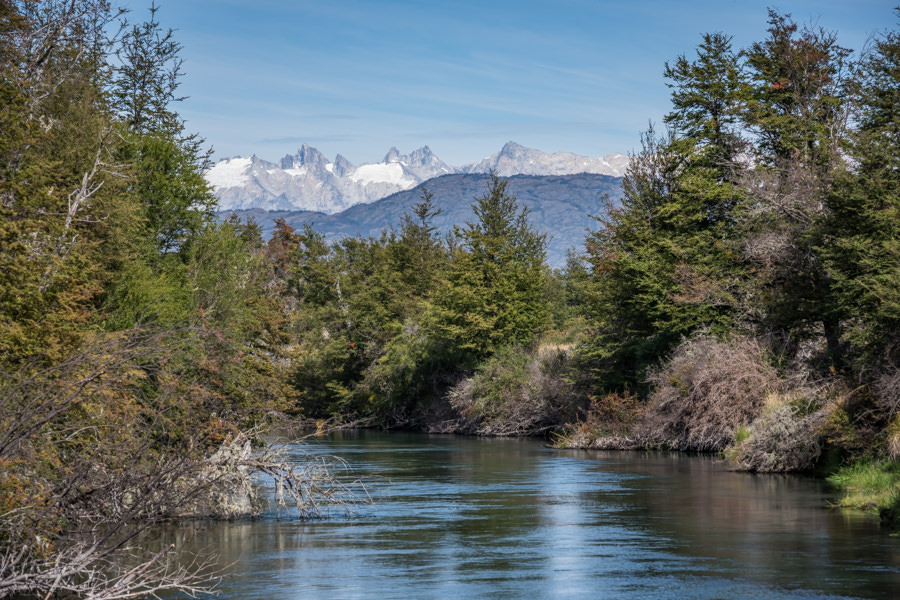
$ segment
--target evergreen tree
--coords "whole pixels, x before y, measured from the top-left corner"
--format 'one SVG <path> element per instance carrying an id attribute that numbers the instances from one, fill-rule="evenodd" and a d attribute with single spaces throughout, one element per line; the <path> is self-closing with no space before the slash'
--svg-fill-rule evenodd
<path id="1" fill-rule="evenodd" d="M 642 135 L 642 152 L 633 156 L 623 181 L 624 194 L 618 206 L 607 203 L 604 213 L 597 217 L 600 228 L 587 237 L 586 248 L 592 281 L 588 294 L 588 310 L 594 330 L 582 355 L 602 385 L 626 385 L 638 382 L 645 367 L 659 358 L 679 337 L 681 323 L 671 321 L 671 298 L 677 291 L 673 278 L 674 264 L 664 244 L 664 233 L 670 229 L 664 220 L 666 206 L 670 201 L 675 183 L 675 165 L 678 157 L 667 151 L 671 144 L 671 138 L 658 138 L 652 128 Z"/>
<path id="2" fill-rule="evenodd" d="M 849 50 L 838 45 L 836 32 L 810 27 L 800 27 L 788 16 L 769 9 L 769 35 L 766 40 L 752 44 L 745 53 L 755 92 L 747 106 L 746 120 L 758 136 L 759 157 L 765 164 L 784 169 L 786 160 L 802 168 L 822 167 L 828 170 L 838 158 L 837 154 L 846 122 L 846 111 Z"/>
<path id="3" fill-rule="evenodd" d="M 598 217 L 602 228 L 588 238 L 587 248 L 594 280 L 590 303 L 596 331 L 584 354 L 601 379 L 611 385 L 633 385 L 643 380 L 643 370 L 663 357 L 681 337 L 703 327 L 723 334 L 739 320 L 745 275 L 735 234 L 743 195 L 740 184 L 745 167 L 739 159 L 747 144 L 740 135 L 740 110 L 746 101 L 747 85 L 738 56 L 732 51 L 730 38 L 720 34 L 705 35 L 693 62 L 682 56 L 664 70 L 672 91 L 673 110 L 664 118 L 670 128 L 665 137 L 657 137 L 652 127 L 642 138 L 642 152 L 633 158 L 623 182 L 624 194 L 620 206 L 607 206 L 605 215 Z"/>
<path id="4" fill-rule="evenodd" d="M 181 74 L 181 45 L 175 41 L 173 31 L 163 29 L 157 19 L 158 6 L 153 2 L 148 20 L 134 25 L 125 32 L 117 51 L 118 65 L 115 69 L 110 87 L 114 106 L 126 129 L 125 138 L 128 142 L 122 150 L 120 160 L 133 169 L 132 192 L 136 195 L 143 210 L 144 231 L 139 233 L 149 242 L 149 259 L 184 249 L 189 239 L 214 220 L 216 201 L 202 173 L 209 167 L 209 153 L 202 151 L 203 140 L 199 136 L 185 133 L 183 122 L 174 109 L 174 104 L 186 99 L 177 95 Z"/>
<path id="5" fill-rule="evenodd" d="M 108 39 L 117 17 L 105 0 L 0 1 L 0 353 L 0 577 L 0 594 L 27 597 L 138 597 L 166 588 L 204 586 L 202 572 L 158 570 L 162 555 L 141 555 L 132 540 L 143 524 L 176 516 L 213 498 L 207 458 L 244 427 L 261 423 L 272 410 L 291 409 L 292 392 L 284 384 L 283 324 L 262 290 L 259 228 L 230 221 L 216 226 L 209 217 L 213 199 L 202 177 L 203 160 L 192 138 L 181 136 L 179 120 L 164 101 L 142 114 L 156 117 L 126 121 L 108 74 L 117 67 L 115 40 Z M 158 70 L 136 69 L 163 101 L 170 83 Z"/>
<path id="6" fill-rule="evenodd" d="M 858 126 L 846 147 L 853 161 L 852 167 L 841 172 L 825 199 L 828 215 L 819 247 L 833 281 L 833 307 L 842 320 L 850 325 L 851 342 L 859 352 L 857 366 L 881 360 L 885 349 L 894 354 L 887 359 L 900 363 L 897 342 L 900 337 L 900 214 L 900 34 L 896 28 L 877 40 L 871 52 L 862 63 L 859 105 L 857 116 Z"/>
<path id="7" fill-rule="evenodd" d="M 745 229 L 745 252 L 755 268 L 757 288 L 752 294 L 763 301 L 757 307 L 758 322 L 763 329 L 796 349 L 799 341 L 824 337 L 827 342 L 829 363 L 839 366 L 841 361 L 840 320 L 829 294 L 830 280 L 816 251 L 818 226 L 826 216 L 822 199 L 835 172 L 843 164 L 838 149 L 846 137 L 849 93 L 851 82 L 847 62 L 850 51 L 838 45 L 836 33 L 817 28 L 799 27 L 786 15 L 769 12 L 769 34 L 766 40 L 752 45 L 746 52 L 748 68 L 753 80 L 755 92 L 747 106 L 745 120 L 758 139 L 755 154 L 758 164 L 748 180 L 748 218 Z"/>
<path id="8" fill-rule="evenodd" d="M 666 63 L 664 75 L 672 92 L 671 99 L 672 109 L 663 120 L 674 130 L 677 138 L 688 146 L 694 163 L 700 160 L 708 167 L 719 171 L 719 180 L 735 180 L 735 171 L 740 168 L 735 162 L 748 146 L 740 136 L 741 110 L 749 95 L 749 86 L 738 56 L 732 49 L 731 38 L 721 33 L 705 34 L 697 50 L 697 59 L 691 63 L 684 54 L 680 56 L 672 64 Z"/>
<path id="9" fill-rule="evenodd" d="M 120 114 L 129 129 L 139 132 L 168 134 L 177 136 L 182 133 L 183 125 L 178 115 L 172 108 L 172 103 L 186 99 L 176 95 L 180 82 L 182 61 L 180 55 L 182 47 L 174 38 L 173 29 L 163 30 L 157 19 L 158 8 L 154 0 L 149 8 L 150 18 L 142 23 L 133 25 L 124 34 L 117 51 L 119 64 L 115 71 L 113 83 L 113 96 Z"/>
<path id="10" fill-rule="evenodd" d="M 117 178 L 109 176 L 110 148 L 114 142 L 99 70 L 102 66 L 95 50 L 104 38 L 103 29 L 109 13 L 100 3 L 3 3 L 2 84 L 3 101 L 0 110 L 0 242 L 0 363 L 43 355 L 49 360 L 57 360 L 75 347 L 82 335 L 80 323 L 85 322 L 104 282 L 106 257 L 99 244 L 121 225 L 105 217 L 124 214 Z"/>
<path id="11" fill-rule="evenodd" d="M 414 296 L 424 297 L 432 291 L 437 273 L 443 262 L 444 254 L 440 240 L 437 234 L 437 227 L 433 225 L 433 219 L 441 214 L 441 209 L 434 206 L 433 194 L 422 186 L 421 202 L 412 207 L 412 215 L 405 213 L 402 219 L 399 237 L 395 246 L 397 267 Z"/>
<path id="12" fill-rule="evenodd" d="M 153 261 L 165 255 L 185 250 L 190 240 L 215 220 L 216 200 L 203 175 L 203 160 L 195 154 L 190 144 L 186 146 L 170 136 L 153 133 L 148 133 L 135 139 L 132 145 L 126 149 L 128 159 L 133 161 L 134 176 L 130 190 L 137 196 L 142 209 L 143 225 L 141 234 L 148 244 L 149 260 Z"/>
<path id="13" fill-rule="evenodd" d="M 488 356 L 504 345 L 528 345 L 547 324 L 549 315 L 545 297 L 546 277 L 545 254 L 546 236 L 535 231 L 529 223 L 527 209 L 519 207 L 516 198 L 507 192 L 508 182 L 492 173 L 486 194 L 476 200 L 473 209 L 478 221 L 453 229 L 460 243 L 453 255 L 449 275 L 438 300 L 440 312 L 439 329 L 463 355 L 475 359 Z"/>

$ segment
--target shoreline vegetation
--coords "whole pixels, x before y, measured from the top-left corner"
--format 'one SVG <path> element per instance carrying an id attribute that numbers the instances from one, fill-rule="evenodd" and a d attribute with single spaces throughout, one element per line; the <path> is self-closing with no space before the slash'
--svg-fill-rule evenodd
<path id="1" fill-rule="evenodd" d="M 315 517 L 329 506 L 353 502 L 353 486 L 342 485 L 329 464 L 288 456 L 267 442 L 266 432 L 295 421 L 432 431 L 487 435 L 545 435 L 562 447 L 652 448 L 723 453 L 737 468 L 757 472 L 815 472 L 851 493 L 843 504 L 880 512 L 884 525 L 896 528 L 900 470 L 900 32 L 881 32 L 865 53 L 838 46 L 837 35 L 770 10 L 768 37 L 740 50 L 722 33 L 704 35 L 694 54 L 680 56 L 663 68 L 673 103 L 661 129 L 650 127 L 624 178 L 622 201 L 598 200 L 597 227 L 559 271 L 546 266 L 546 235 L 536 231 L 502 178 L 493 175 L 473 206 L 475 218 L 440 237 L 431 221 L 438 213 L 427 189 L 401 222 L 380 236 L 327 242 L 311 225 L 297 230 L 280 221 L 268 239 L 255 222 L 215 216 L 215 199 L 202 175 L 210 165 L 203 139 L 187 131 L 177 111 L 181 48 L 152 7 L 145 21 L 133 21 L 101 0 L 0 0 L 0 479 L 0 598 L 136 598 L 175 589 L 192 596 L 210 591 L 218 574 L 204 561 L 179 566 L 172 547 L 149 552 L 134 541 L 150 525 L 187 517 L 234 518 L 259 511 L 253 478 L 267 476 L 299 518 Z"/>

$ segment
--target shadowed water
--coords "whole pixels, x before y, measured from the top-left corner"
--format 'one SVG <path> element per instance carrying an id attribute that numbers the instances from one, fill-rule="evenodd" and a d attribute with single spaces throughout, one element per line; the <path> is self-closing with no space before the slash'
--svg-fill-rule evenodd
<path id="1" fill-rule="evenodd" d="M 354 477 L 366 478 L 374 503 L 360 508 L 357 515 L 307 523 L 271 518 L 253 522 L 197 523 L 164 530 L 161 535 L 190 555 L 205 549 L 219 553 L 221 564 L 232 564 L 220 587 L 221 597 L 244 600 L 389 598 L 406 600 L 462 598 L 520 599 L 687 598 L 900 598 L 900 539 L 882 533 L 873 517 L 827 509 L 829 491 L 823 482 L 804 477 L 737 474 L 716 458 L 660 453 L 572 452 L 547 449 L 539 442 L 364 432 L 340 433 L 308 443 L 296 453 L 331 454 L 347 460 Z"/>

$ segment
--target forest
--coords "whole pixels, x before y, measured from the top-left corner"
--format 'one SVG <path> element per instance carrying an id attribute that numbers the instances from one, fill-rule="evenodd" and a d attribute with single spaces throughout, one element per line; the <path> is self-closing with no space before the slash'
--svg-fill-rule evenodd
<path id="1" fill-rule="evenodd" d="M 677 57 L 662 68 L 672 101 L 662 124 L 649 126 L 625 176 L 621 201 L 598 199 L 597 226 L 560 271 L 546 266 L 546 235 L 536 231 L 502 178 L 494 176 L 473 203 L 475 219 L 440 237 L 432 223 L 437 211 L 427 188 L 399 223 L 375 237 L 328 241 L 311 226 L 296 230 L 281 221 L 269 237 L 255 222 L 217 216 L 215 199 L 203 176 L 211 158 L 202 136 L 188 131 L 178 113 L 181 45 L 156 15 L 130 15 L 101 0 L 0 0 L 0 598 L 130 598 L 175 589 L 190 593 L 205 590 L 210 565 L 176 566 L 170 549 L 146 556 L 132 541 L 150 524 L 181 518 L 232 518 L 255 514 L 257 503 L 252 481 L 260 473 L 278 481 L 287 501 L 314 516 L 316 496 L 337 494 L 322 469 L 297 470 L 263 442 L 267 429 L 287 423 L 408 429 L 483 435 L 545 435 L 558 446 L 720 452 L 743 471 L 817 473 L 857 493 L 845 501 L 893 520 L 900 501 L 900 36 L 896 28 L 878 34 L 868 48 L 852 51 L 839 45 L 837 33 L 795 23 L 789 15 L 769 11 L 767 38 L 741 49 L 723 32 L 704 35 L 694 52 Z"/>

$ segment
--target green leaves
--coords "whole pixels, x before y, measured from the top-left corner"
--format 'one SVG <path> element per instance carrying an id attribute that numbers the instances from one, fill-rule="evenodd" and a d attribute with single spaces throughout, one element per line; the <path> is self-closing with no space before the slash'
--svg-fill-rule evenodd
<path id="1" fill-rule="evenodd" d="M 549 322 L 549 306 L 544 294 L 546 287 L 545 246 L 547 237 L 534 231 L 529 224 L 527 210 L 519 207 L 515 198 L 506 192 L 507 182 L 492 174 L 486 195 L 476 199 L 473 209 L 479 221 L 454 229 L 461 246 L 454 254 L 447 282 L 442 288 L 437 303 L 440 311 L 439 326 L 443 334 L 470 360 L 488 356 L 504 345 L 528 345 Z"/>
<path id="2" fill-rule="evenodd" d="M 747 107 L 746 122 L 757 129 L 762 159 L 773 164 L 780 159 L 789 159 L 808 165 L 826 166 L 835 160 L 842 129 L 845 123 L 849 76 L 847 61 L 850 50 L 837 45 L 837 33 L 818 28 L 799 27 L 787 16 L 769 9 L 769 37 L 765 40 L 754 44 L 746 51 L 747 63 L 754 81 L 752 98 Z"/>
<path id="3" fill-rule="evenodd" d="M 399 234 L 390 229 L 376 239 L 347 238 L 328 245 L 309 227 L 299 234 L 280 223 L 266 251 L 288 284 L 279 288 L 286 297 L 298 303 L 293 323 L 301 344 L 294 381 L 303 394 L 305 407 L 317 417 L 332 413 L 373 417 L 385 425 L 406 420 L 449 387 L 462 372 L 505 346 L 526 346 L 549 325 L 548 274 L 544 261 L 545 237 L 532 230 L 525 212 L 506 191 L 506 182 L 494 176 L 484 197 L 476 199 L 476 221 L 457 228 L 452 240 L 439 240 L 430 220 L 438 214 L 428 191 L 402 222 Z"/>
<path id="4" fill-rule="evenodd" d="M 672 110 L 664 119 L 665 123 L 674 129 L 680 139 L 687 140 L 692 147 L 687 152 L 695 157 L 701 157 L 706 165 L 724 170 L 746 146 L 739 136 L 740 113 L 749 96 L 750 89 L 738 56 L 731 48 L 731 37 L 718 33 L 703 35 L 703 41 L 697 49 L 697 61 L 691 62 L 683 55 L 679 56 L 674 63 L 665 65 L 665 76 L 672 91 Z"/>
<path id="5" fill-rule="evenodd" d="M 127 150 L 126 159 L 133 163 L 134 169 L 131 190 L 142 208 L 143 236 L 150 245 L 154 254 L 159 255 L 186 250 L 191 238 L 197 235 L 213 221 L 216 201 L 202 174 L 202 162 L 191 150 L 170 137 L 158 134 L 148 134 L 135 139 Z"/>
<path id="6" fill-rule="evenodd" d="M 847 148 L 856 164 L 855 168 L 839 173 L 825 198 L 825 205 L 830 211 L 821 228 L 821 241 L 819 247 L 831 277 L 835 311 L 852 324 L 850 333 L 860 353 L 859 361 L 883 360 L 882 352 L 893 353 L 893 360 L 900 360 L 895 346 L 900 332 L 900 243 L 897 238 L 900 230 L 900 114 L 900 36 L 895 29 L 876 41 L 873 50 L 862 64 L 860 73 L 859 128 L 852 135 Z"/>

